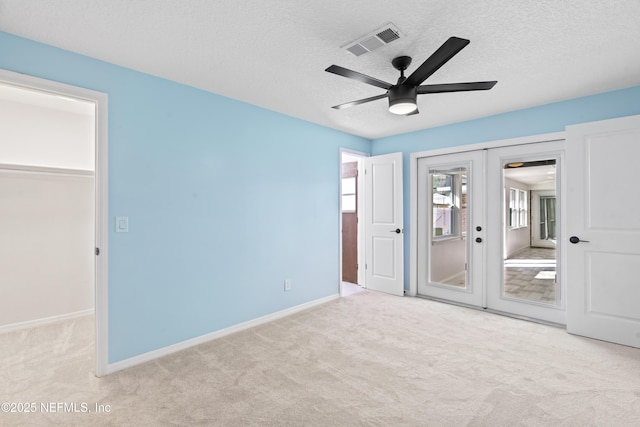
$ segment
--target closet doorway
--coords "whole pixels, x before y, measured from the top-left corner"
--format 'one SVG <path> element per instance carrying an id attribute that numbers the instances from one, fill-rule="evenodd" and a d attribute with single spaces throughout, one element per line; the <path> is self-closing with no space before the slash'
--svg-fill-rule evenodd
<path id="1" fill-rule="evenodd" d="M 36 244 L 26 248 L 27 253 L 36 257 L 31 268 L 37 272 L 45 266 L 42 258 L 49 254 L 62 255 L 71 253 L 71 245 L 79 240 L 71 232 L 76 221 L 70 220 L 66 212 L 70 209 L 77 214 L 73 207 L 80 203 L 87 216 L 83 216 L 83 237 L 78 245 L 82 247 L 77 258 L 86 260 L 86 267 L 78 284 L 84 293 L 72 291 L 72 295 L 81 297 L 80 306 L 58 292 L 53 292 L 40 308 L 51 310 L 57 300 L 56 311 L 36 312 L 30 319 L 14 317 L 8 320 L 7 330 L 36 325 L 84 314 L 93 311 L 95 320 L 95 375 L 100 376 L 108 374 L 108 341 L 107 324 L 108 302 L 108 226 L 107 153 L 108 105 L 107 94 L 0 69 L 0 83 L 13 103 L 9 111 L 15 116 L 11 125 L 12 139 L 19 138 L 21 133 L 28 145 L 20 148 L 30 157 L 26 160 L 6 138 L 0 170 L 18 186 L 34 188 L 30 201 L 47 201 L 57 205 L 55 213 L 42 216 L 32 203 L 28 208 L 42 217 L 42 226 L 59 221 L 52 233 L 42 233 L 45 238 L 54 238 L 53 244 L 46 248 Z M 54 103 L 62 113 L 78 114 L 78 110 L 86 112 L 89 116 L 82 139 L 86 144 L 82 150 L 77 150 L 63 133 L 62 118 L 28 113 L 19 109 L 20 102 L 32 110 L 51 110 Z M 48 262 L 54 273 L 45 274 L 48 283 L 62 276 L 72 267 Z M 32 289 L 28 298 L 20 297 L 24 301 L 34 301 L 44 295 Z M 26 193 L 16 194 L 14 185 L 6 188 L 9 196 L 27 197 Z M 66 152 L 64 163 L 46 163 Z M 87 196 L 82 202 L 73 195 L 79 189 Z M 40 141 L 34 133 L 40 132 L 44 139 Z M 31 101 L 26 101 L 19 95 L 30 96 Z M 51 142 L 54 135 L 58 138 L 56 143 Z M 11 278 L 17 273 L 14 268 Z"/>

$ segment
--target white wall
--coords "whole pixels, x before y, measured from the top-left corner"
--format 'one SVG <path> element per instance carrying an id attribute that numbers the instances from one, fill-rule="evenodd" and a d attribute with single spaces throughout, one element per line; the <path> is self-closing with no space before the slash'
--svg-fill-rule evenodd
<path id="1" fill-rule="evenodd" d="M 71 169 L 94 170 L 94 139 L 95 131 L 94 116 L 90 114 L 79 114 L 74 112 L 25 104 L 2 98 L 4 92 L 0 91 L 0 164 L 25 165 L 53 167 Z M 75 102 L 68 100 L 58 100 L 67 103 Z"/>
<path id="2" fill-rule="evenodd" d="M 26 325 L 48 318 L 64 316 L 94 308 L 94 116 L 86 113 L 87 105 L 76 106 L 72 101 L 28 91 L 22 103 L 16 90 L 2 87 L 0 94 L 0 327 Z M 34 105 L 23 103 L 33 101 Z"/>
<path id="3" fill-rule="evenodd" d="M 94 177 L 0 170 L 0 282 L 0 327 L 88 310 L 94 307 L 93 247 L 94 233 Z"/>

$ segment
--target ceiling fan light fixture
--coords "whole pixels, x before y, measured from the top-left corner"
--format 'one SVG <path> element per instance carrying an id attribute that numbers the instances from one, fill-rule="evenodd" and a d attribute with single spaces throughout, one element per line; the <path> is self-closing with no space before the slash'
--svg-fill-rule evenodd
<path id="1" fill-rule="evenodd" d="M 389 111 L 394 114 L 401 115 L 405 115 L 414 112 L 417 108 L 416 97 L 417 99 L 417 91 L 416 87 L 410 86 L 397 85 L 392 87 L 389 91 L 388 95 L 389 99 Z"/>
<path id="2" fill-rule="evenodd" d="M 417 106 L 414 102 L 408 102 L 402 101 L 396 103 L 389 106 L 389 111 L 394 114 L 401 115 L 405 115 L 410 113 L 416 110 Z"/>

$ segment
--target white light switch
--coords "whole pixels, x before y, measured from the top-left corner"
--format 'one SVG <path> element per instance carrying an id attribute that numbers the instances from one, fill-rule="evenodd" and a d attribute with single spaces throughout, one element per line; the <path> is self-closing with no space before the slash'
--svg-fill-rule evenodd
<path id="1" fill-rule="evenodd" d="M 128 217 L 116 217 L 116 232 L 128 232 Z"/>

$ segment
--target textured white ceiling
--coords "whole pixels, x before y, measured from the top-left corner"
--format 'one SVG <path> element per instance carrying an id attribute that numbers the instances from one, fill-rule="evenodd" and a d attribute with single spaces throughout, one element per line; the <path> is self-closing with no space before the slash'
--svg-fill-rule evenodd
<path id="1" fill-rule="evenodd" d="M 456 0 L 322 0 L 0 0 L 0 30 L 196 87 L 367 138 L 377 138 L 640 84 L 640 0 Z M 471 43 L 424 83 L 499 80 L 491 91 L 426 95 L 419 96 L 420 115 L 406 117 L 389 114 L 385 99 L 343 110 L 333 110 L 330 106 L 383 93 L 381 89 L 324 72 L 331 63 L 394 83 L 399 75 L 389 62 L 398 55 L 408 55 L 414 58 L 409 74 L 451 35 L 471 39 Z M 339 48 L 389 22 L 394 23 L 406 37 L 358 58 Z"/>

